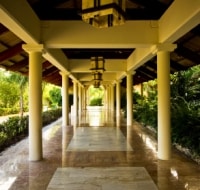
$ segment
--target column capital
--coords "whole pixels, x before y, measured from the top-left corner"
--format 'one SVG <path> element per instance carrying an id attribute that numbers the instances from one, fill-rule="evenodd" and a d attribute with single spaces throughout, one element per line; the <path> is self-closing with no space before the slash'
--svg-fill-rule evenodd
<path id="1" fill-rule="evenodd" d="M 117 83 L 115 84 L 120 83 L 123 82 L 121 81 L 123 80 L 119 79 L 115 81 Z"/>
<path id="2" fill-rule="evenodd" d="M 152 54 L 155 54 L 160 51 L 166 51 L 170 52 L 175 51 L 173 50 L 177 48 L 177 44 L 165 43 L 162 44 L 157 44 L 152 46 L 151 49 Z"/>
<path id="3" fill-rule="evenodd" d="M 131 71 L 126 71 L 126 76 L 129 75 L 133 75 L 137 72 L 135 71 L 129 70 Z"/>
<path id="4" fill-rule="evenodd" d="M 43 54 L 44 50 L 44 45 L 42 44 L 35 45 L 33 44 L 23 44 L 22 46 L 22 50 L 23 49 L 27 52 L 29 53 L 34 52 L 42 52 Z"/>
<path id="5" fill-rule="evenodd" d="M 79 83 L 75 80 L 72 80 L 72 83 L 77 84 Z"/>
<path id="6" fill-rule="evenodd" d="M 64 75 L 65 76 L 69 76 L 70 74 L 70 72 L 66 71 L 60 71 L 59 73 L 62 77 Z"/>

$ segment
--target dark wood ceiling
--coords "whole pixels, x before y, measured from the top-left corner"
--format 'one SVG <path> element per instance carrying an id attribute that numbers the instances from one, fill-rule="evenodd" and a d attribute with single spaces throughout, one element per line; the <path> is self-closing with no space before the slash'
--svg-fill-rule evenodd
<path id="1" fill-rule="evenodd" d="M 23 42 L 0 23 L 0 67 L 3 67 L 8 70 L 20 73 L 24 75 L 28 75 L 28 59 L 27 54 L 23 51 L 22 46 Z M 185 70 L 192 66 L 199 64 L 200 60 L 200 24 L 176 41 L 177 47 L 174 52 L 171 53 L 171 73 L 182 70 Z M 81 0 L 29 0 L 27 1 L 41 20 L 81 20 Z M 158 20 L 171 4 L 174 0 L 126 0 L 126 20 Z M 107 59 L 126 59 L 135 49 L 126 49 L 120 48 L 118 49 L 63 49 L 63 51 L 69 59 L 89 59 L 90 57 L 95 55 L 102 56 Z M 134 77 L 134 83 L 136 84 L 157 78 L 157 71 L 156 56 L 154 58 L 138 68 Z M 50 83 L 60 86 L 62 85 L 61 77 L 57 68 L 47 61 L 43 61 L 43 80 Z"/>
<path id="2" fill-rule="evenodd" d="M 82 2 L 82 0 L 28 0 L 29 3 L 41 20 L 81 20 Z M 125 16 L 126 20 L 158 20 L 170 5 L 173 1 L 174 0 L 126 0 L 126 11 Z"/>

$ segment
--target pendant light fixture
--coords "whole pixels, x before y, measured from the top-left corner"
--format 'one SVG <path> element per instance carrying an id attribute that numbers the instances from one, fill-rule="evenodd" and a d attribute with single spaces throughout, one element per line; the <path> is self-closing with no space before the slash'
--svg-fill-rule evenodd
<path id="1" fill-rule="evenodd" d="M 125 0 L 82 0 L 82 20 L 91 25 L 97 28 L 106 28 L 114 26 L 121 25 L 125 23 Z"/>
<path id="2" fill-rule="evenodd" d="M 105 70 L 104 65 L 105 67 L 104 63 L 105 64 L 104 58 L 99 56 L 100 57 L 91 57 L 91 66 L 90 70 L 92 71 L 93 79 L 93 83 L 95 88 L 99 88 L 99 86 L 100 86 L 103 79 L 102 78 L 103 73 Z"/>

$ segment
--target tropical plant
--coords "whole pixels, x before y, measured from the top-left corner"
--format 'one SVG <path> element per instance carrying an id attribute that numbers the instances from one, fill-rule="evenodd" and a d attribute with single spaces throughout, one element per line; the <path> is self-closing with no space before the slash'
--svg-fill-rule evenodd
<path id="1" fill-rule="evenodd" d="M 20 74 L 16 73 L 12 73 L 9 79 L 11 83 L 15 83 L 18 87 L 20 91 L 20 96 L 19 94 L 20 98 L 19 102 L 20 108 L 20 116 L 23 117 L 24 109 L 24 100 L 25 90 L 27 89 L 28 85 L 28 80 L 27 76 L 24 76 Z"/>
<path id="2" fill-rule="evenodd" d="M 102 87 L 98 88 L 94 88 L 92 85 L 89 89 L 89 94 L 88 92 L 90 100 L 89 101 L 89 105 L 94 106 L 98 105 L 101 106 L 103 105 L 103 101 L 102 103 L 104 94 L 104 89 Z"/>
<path id="3" fill-rule="evenodd" d="M 189 69 L 185 71 L 178 72 L 171 75 L 171 120 L 172 136 L 172 140 L 173 144 L 177 144 L 190 150 L 193 155 L 200 155 L 200 93 L 200 67 L 199 65 Z M 134 118 L 145 125 L 149 125 L 152 127 L 157 128 L 157 86 L 156 80 L 144 84 L 144 87 L 148 95 L 141 101 L 140 99 L 136 101 Z"/>
<path id="4" fill-rule="evenodd" d="M 0 104 L 2 108 L 10 108 L 16 106 L 18 102 L 19 98 L 19 90 L 16 85 L 5 80 L 3 80 L 1 81 L 0 96 Z"/>
<path id="5" fill-rule="evenodd" d="M 52 104 L 54 107 L 57 106 L 55 107 L 60 106 L 62 105 L 62 101 L 61 90 L 60 88 L 54 86 L 49 92 L 49 96 L 52 102 Z"/>

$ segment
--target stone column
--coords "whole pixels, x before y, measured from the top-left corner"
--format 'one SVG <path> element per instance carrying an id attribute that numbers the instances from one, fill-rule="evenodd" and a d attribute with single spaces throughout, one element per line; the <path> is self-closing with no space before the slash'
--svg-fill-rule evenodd
<path id="1" fill-rule="evenodd" d="M 110 87 L 111 86 L 107 85 L 107 111 L 110 112 Z"/>
<path id="2" fill-rule="evenodd" d="M 114 105 L 115 99 L 114 88 L 114 84 L 112 84 L 110 88 L 110 93 L 111 91 L 110 96 L 111 110 L 113 113 L 114 111 Z"/>
<path id="3" fill-rule="evenodd" d="M 75 81 L 73 81 L 73 116 L 76 117 L 78 116 L 78 95 L 77 82 Z"/>
<path id="4" fill-rule="evenodd" d="M 87 100 L 86 91 L 86 87 L 84 85 L 83 92 L 83 109 L 86 110 L 86 104 Z"/>
<path id="5" fill-rule="evenodd" d="M 26 44 L 22 46 L 25 51 L 28 52 L 29 56 L 29 160 L 32 161 L 38 161 L 43 159 L 42 140 L 42 56 L 43 46 L 42 44 L 38 45 L 34 45 Z"/>
<path id="6" fill-rule="evenodd" d="M 62 77 L 62 125 L 65 126 L 69 125 L 69 92 L 68 94 L 69 86 L 69 79 L 68 74 L 64 72 L 60 72 L 60 73 Z"/>
<path id="7" fill-rule="evenodd" d="M 78 108 L 79 114 L 81 117 L 82 107 L 82 87 L 80 83 L 78 86 L 78 101 L 79 105 Z"/>
<path id="8" fill-rule="evenodd" d="M 164 160 L 169 160 L 171 157 L 171 126 L 170 105 L 170 51 L 173 51 L 176 46 L 177 45 L 171 44 L 165 44 L 161 45 L 157 45 L 155 49 L 155 51 L 157 54 L 157 71 L 158 91 L 158 158 Z"/>
<path id="9" fill-rule="evenodd" d="M 121 113 L 121 89 L 120 82 L 122 81 L 118 80 L 116 83 L 116 117 L 120 117 Z"/>
<path id="10" fill-rule="evenodd" d="M 133 78 L 132 74 L 128 72 L 127 75 L 127 126 L 132 126 L 133 122 L 133 82 L 132 78 Z"/>

